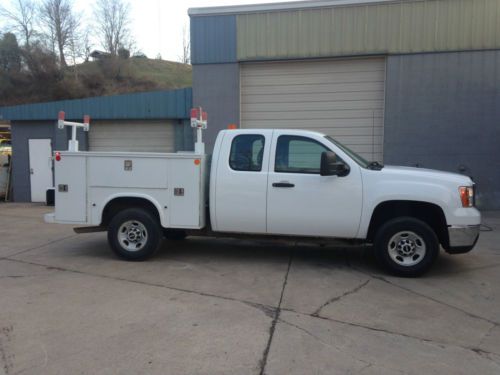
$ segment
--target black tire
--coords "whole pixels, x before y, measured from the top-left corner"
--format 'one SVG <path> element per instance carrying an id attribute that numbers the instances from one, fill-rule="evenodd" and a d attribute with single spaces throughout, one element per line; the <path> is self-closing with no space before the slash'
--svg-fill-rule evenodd
<path id="1" fill-rule="evenodd" d="M 177 241 L 184 240 L 187 236 L 187 235 L 186 231 L 177 229 L 164 229 L 163 232 L 164 237 L 169 240 Z"/>
<path id="2" fill-rule="evenodd" d="M 115 254 L 124 259 L 132 261 L 142 261 L 152 256 L 158 249 L 162 236 L 160 224 L 157 219 L 146 210 L 139 208 L 129 208 L 119 212 L 112 218 L 108 228 L 108 243 Z M 130 235 L 134 240 L 130 240 Z M 131 249 L 136 247 L 136 251 Z"/>
<path id="3" fill-rule="evenodd" d="M 374 240 L 374 249 L 376 258 L 379 264 L 392 274 L 405 277 L 416 277 L 422 275 L 430 269 L 439 254 L 439 241 L 433 229 L 423 221 L 410 217 L 400 217 L 391 220 L 381 226 L 376 233 Z"/>

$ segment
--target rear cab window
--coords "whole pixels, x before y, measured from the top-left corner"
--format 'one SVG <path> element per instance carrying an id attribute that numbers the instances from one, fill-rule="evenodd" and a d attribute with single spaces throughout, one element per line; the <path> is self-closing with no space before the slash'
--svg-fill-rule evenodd
<path id="1" fill-rule="evenodd" d="M 265 142 L 265 138 L 263 135 L 255 134 L 243 134 L 237 136 L 232 140 L 229 158 L 229 164 L 230 168 L 236 171 L 241 171 L 258 172 L 262 170 L 262 165 Z"/>

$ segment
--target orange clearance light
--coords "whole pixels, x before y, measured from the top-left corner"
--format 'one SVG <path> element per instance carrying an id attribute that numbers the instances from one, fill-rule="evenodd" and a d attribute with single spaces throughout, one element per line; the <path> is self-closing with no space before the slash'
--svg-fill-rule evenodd
<path id="1" fill-rule="evenodd" d="M 58 120 L 64 121 L 65 117 L 65 112 L 63 111 L 59 111 L 58 116 Z"/>
<path id="2" fill-rule="evenodd" d="M 237 129 L 237 125 L 235 124 L 229 124 L 228 127 L 228 129 L 232 130 Z"/>
<path id="3" fill-rule="evenodd" d="M 61 156 L 60 152 L 56 152 L 55 155 L 55 159 L 56 161 L 60 161 L 61 160 Z"/>
<path id="4" fill-rule="evenodd" d="M 200 165 L 201 162 L 200 159 L 195 159 L 194 162 L 195 165 Z"/>

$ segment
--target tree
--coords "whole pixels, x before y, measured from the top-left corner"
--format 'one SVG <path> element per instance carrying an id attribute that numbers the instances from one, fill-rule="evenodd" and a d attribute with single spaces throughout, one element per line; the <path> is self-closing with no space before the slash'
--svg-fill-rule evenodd
<path id="1" fill-rule="evenodd" d="M 97 0 L 94 15 L 99 36 L 102 47 L 108 52 L 114 55 L 117 55 L 120 48 L 126 48 L 130 49 L 132 39 L 129 26 L 131 21 L 130 18 L 130 7 L 128 3 L 123 0 Z"/>
<path id="2" fill-rule="evenodd" d="M 184 63 L 185 64 L 189 64 L 190 62 L 190 37 L 186 26 L 184 26 L 183 29 L 183 39 L 182 54 L 180 57 L 180 62 Z"/>
<path id="3" fill-rule="evenodd" d="M 36 7 L 33 1 L 29 0 L 11 0 L 11 6 L 9 9 L 3 6 L 0 6 L 0 15 L 6 19 L 10 27 L 20 38 L 24 40 L 25 46 L 29 48 L 33 38 L 36 34 L 34 27 L 34 23 L 36 14 Z"/>
<path id="4" fill-rule="evenodd" d="M 19 46 L 15 35 L 11 33 L 5 33 L 0 40 L 0 72 L 5 73 L 10 75 L 14 73 L 19 73 L 21 66 L 21 51 Z"/>
<path id="5" fill-rule="evenodd" d="M 60 64 L 63 68 L 67 65 L 65 55 L 67 48 L 74 50 L 77 42 L 77 37 L 79 24 L 73 13 L 71 0 L 45 0 L 40 7 L 40 19 L 45 28 L 45 34 L 50 39 L 54 50 L 56 49 L 59 57 Z"/>

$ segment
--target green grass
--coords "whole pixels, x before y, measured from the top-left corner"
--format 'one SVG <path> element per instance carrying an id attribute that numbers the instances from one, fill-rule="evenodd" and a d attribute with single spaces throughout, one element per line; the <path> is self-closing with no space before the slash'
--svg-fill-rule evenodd
<path id="1" fill-rule="evenodd" d="M 143 58 L 130 58 L 128 59 L 117 59 L 113 62 L 109 60 L 101 62 L 97 61 L 85 62 L 77 66 L 78 82 L 86 87 L 84 95 L 76 86 L 74 90 L 79 92 L 76 97 L 91 96 L 110 95 L 153 90 L 164 90 L 190 87 L 192 83 L 192 69 L 191 65 L 169 61 Z M 68 67 L 65 73 L 65 79 L 68 83 L 75 82 L 75 72 L 73 67 Z"/>

